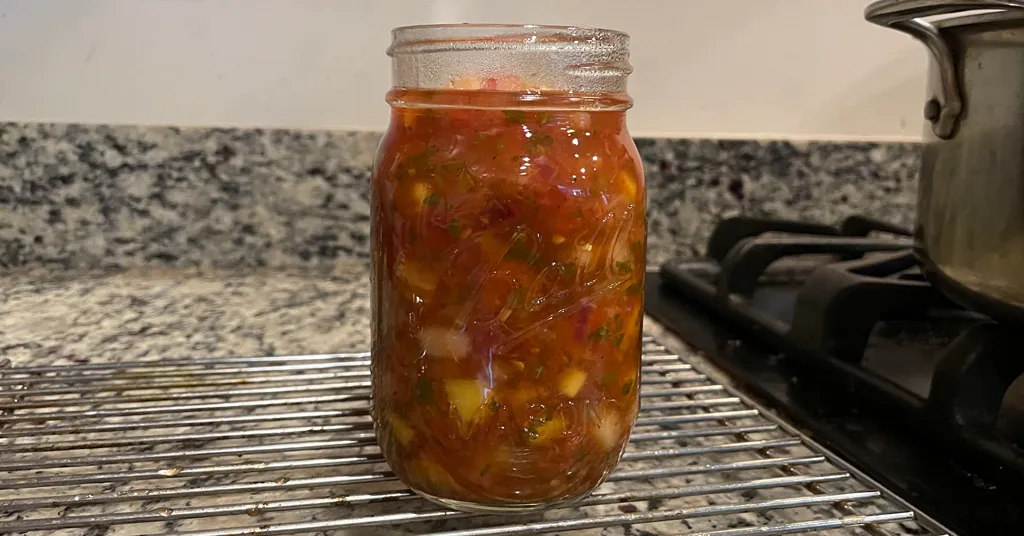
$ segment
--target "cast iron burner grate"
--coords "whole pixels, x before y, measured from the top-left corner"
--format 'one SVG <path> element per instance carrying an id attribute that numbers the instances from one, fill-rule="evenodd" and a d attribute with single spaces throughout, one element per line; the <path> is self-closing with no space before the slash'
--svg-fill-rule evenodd
<path id="1" fill-rule="evenodd" d="M 388 470 L 375 444 L 369 413 L 368 353 L 278 357 L 171 360 L 67 366 L 14 367 L 0 371 L 0 534 L 87 528 L 88 533 L 167 533 L 213 536 L 325 532 L 336 534 L 417 533 L 471 535 L 566 533 L 636 534 L 689 533 L 726 536 L 793 534 L 836 529 L 845 534 L 948 534 L 941 527 L 730 387 L 715 382 L 647 337 L 644 348 L 641 415 L 623 462 L 597 492 L 576 506 L 522 517 L 471 515 L 438 508 L 405 489 Z"/>
<path id="2" fill-rule="evenodd" d="M 960 533 L 974 527 L 982 535 L 1019 530 L 1020 514 L 1016 512 L 1024 477 L 1024 380 L 1023 337 L 1015 326 L 1003 326 L 953 303 L 927 282 L 918 269 L 908 230 L 856 215 L 835 226 L 739 217 L 721 222 L 708 241 L 708 260 L 665 265 L 647 281 L 647 311 L 738 379 L 843 456 Z"/>

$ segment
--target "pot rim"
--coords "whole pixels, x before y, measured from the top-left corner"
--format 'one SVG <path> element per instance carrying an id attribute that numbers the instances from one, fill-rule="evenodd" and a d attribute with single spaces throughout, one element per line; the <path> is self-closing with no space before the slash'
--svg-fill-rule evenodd
<path id="1" fill-rule="evenodd" d="M 1014 9 L 1003 10 L 964 15 L 958 15 L 933 21 L 932 25 L 941 30 L 953 29 L 976 30 L 988 30 L 994 27 L 1018 21 L 1022 23 L 1011 26 L 1024 26 L 1024 10 Z"/>

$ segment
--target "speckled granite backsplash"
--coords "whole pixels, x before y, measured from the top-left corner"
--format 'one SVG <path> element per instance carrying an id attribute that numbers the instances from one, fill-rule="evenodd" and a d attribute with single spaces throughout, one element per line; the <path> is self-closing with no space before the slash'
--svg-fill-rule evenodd
<path id="1" fill-rule="evenodd" d="M 245 129 L 186 129 L 156 127 L 24 124 L 0 124 L 0 268 L 44 265 L 53 267 L 208 266 L 217 267 L 328 268 L 350 258 L 369 258 L 368 177 L 379 134 Z M 649 256 L 652 263 L 698 255 L 713 225 L 721 218 L 741 214 L 832 222 L 858 211 L 908 226 L 913 220 L 918 153 L 916 144 L 808 143 L 644 139 L 637 141 L 647 170 L 650 222 Z"/>

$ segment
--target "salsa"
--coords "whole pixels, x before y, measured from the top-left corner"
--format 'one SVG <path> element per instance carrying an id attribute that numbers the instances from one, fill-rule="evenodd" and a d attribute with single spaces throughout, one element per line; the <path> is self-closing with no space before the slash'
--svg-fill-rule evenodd
<path id="1" fill-rule="evenodd" d="M 622 454 L 637 413 L 646 236 L 645 191 L 638 155 L 626 128 L 623 110 L 585 109 L 568 93 L 512 91 L 507 82 L 491 80 L 444 90 L 391 90 L 392 120 L 379 149 L 372 184 L 372 238 L 374 246 L 373 412 L 381 448 L 395 474 L 415 491 L 453 503 L 497 507 L 548 505 L 581 497 L 600 484 Z M 621 102 L 626 96 L 606 95 L 601 102 Z"/>

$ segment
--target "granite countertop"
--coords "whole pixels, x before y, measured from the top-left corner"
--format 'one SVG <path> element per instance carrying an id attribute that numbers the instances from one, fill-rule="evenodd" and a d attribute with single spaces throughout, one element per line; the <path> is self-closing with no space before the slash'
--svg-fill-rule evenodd
<path id="1" fill-rule="evenodd" d="M 68 269 L 149 266 L 234 268 L 329 268 L 341 260 L 369 260 L 369 174 L 379 134 L 368 132 L 334 132 L 85 125 L 0 124 L 0 269 L 44 266 Z M 663 139 L 637 139 L 637 144 L 645 170 L 649 217 L 648 264 L 698 257 L 718 220 L 739 215 L 832 223 L 852 214 L 867 214 L 909 228 L 915 210 L 918 145 L 914 144 Z"/>
<path id="2" fill-rule="evenodd" d="M 23 270 L 7 274 L 0 284 L 0 331 L 3 354 L 17 365 L 96 363 L 140 359 L 311 354 L 366 349 L 369 342 L 369 292 L 365 262 L 340 263 L 335 271 L 242 271 L 181 269 L 143 269 L 77 273 L 44 269 Z M 679 534 L 776 522 L 801 521 L 832 514 L 823 507 L 794 511 L 786 510 L 640 526 L 636 529 L 616 527 L 602 530 L 601 535 Z M 645 329 L 670 349 L 722 382 L 728 379 L 649 318 Z M 210 529 L 203 520 L 181 520 L 164 526 L 173 532 Z M 784 497 L 788 492 L 775 489 L 744 492 L 743 498 L 752 501 Z M 717 504 L 716 495 L 675 500 L 676 507 L 697 507 Z M 274 515 L 274 523 L 310 521 L 307 513 L 296 511 Z M 660 485 L 691 485 L 701 480 L 684 477 L 660 480 Z M 71 514 L 118 512 L 116 505 L 108 509 L 71 509 Z M 312 519 L 332 519 L 345 512 L 317 510 Z M 590 509 L 603 514 L 621 513 L 616 505 Z M 834 483 L 829 491 L 841 493 L 860 489 Z M 644 448 L 671 448 L 680 446 L 674 442 L 657 442 Z M 212 498 L 212 504 L 230 503 L 238 498 Z M 698 438 L 686 441 L 689 446 L 712 444 Z M 188 485 L 204 485 L 215 481 L 190 479 Z M 736 461 L 723 454 L 716 463 Z M 615 492 L 617 484 L 606 484 L 605 491 Z M 318 476 L 316 469 L 297 476 Z M 762 477 L 778 475 L 768 470 Z M 634 462 L 629 469 L 645 466 Z M 843 534 L 861 534 L 859 529 Z"/>
<path id="3" fill-rule="evenodd" d="M 336 272 L 157 268 L 92 272 L 71 272 L 48 269 L 21 270 L 5 274 L 0 286 L 0 354 L 18 365 L 66 364 L 168 358 L 314 354 L 369 348 L 369 309 L 368 264 L 354 261 L 340 263 Z"/>

